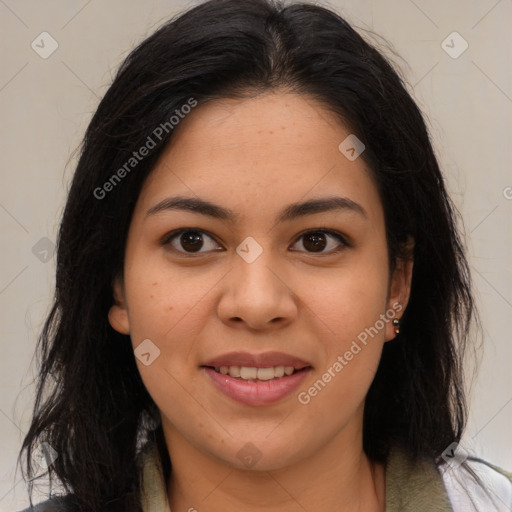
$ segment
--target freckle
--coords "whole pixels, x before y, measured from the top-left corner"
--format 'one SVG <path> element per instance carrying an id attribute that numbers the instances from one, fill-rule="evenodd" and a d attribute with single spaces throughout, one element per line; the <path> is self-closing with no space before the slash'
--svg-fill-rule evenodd
<path id="1" fill-rule="evenodd" d="M 152 283 L 153 286 L 155 286 L 159 283 L 157 282 Z"/>
<path id="2" fill-rule="evenodd" d="M 154 298 L 154 295 L 150 295 L 150 298 Z"/>
<path id="3" fill-rule="evenodd" d="M 281 129 L 284 130 L 286 129 L 286 126 L 282 126 Z"/>
<path id="4" fill-rule="evenodd" d="M 170 305 L 169 310 L 172 310 L 174 308 L 171 306 Z"/>
<path id="5" fill-rule="evenodd" d="M 269 134 L 273 134 L 274 132 L 271 130 L 269 130 Z"/>

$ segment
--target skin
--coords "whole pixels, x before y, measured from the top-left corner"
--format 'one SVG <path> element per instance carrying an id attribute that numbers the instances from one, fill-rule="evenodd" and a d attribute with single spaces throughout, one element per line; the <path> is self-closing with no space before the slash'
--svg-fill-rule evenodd
<path id="1" fill-rule="evenodd" d="M 296 391 L 271 406 L 242 405 L 221 394 L 199 367 L 209 359 L 231 351 L 263 352 L 276 349 L 308 361 L 313 368 L 299 391 L 307 390 L 350 346 L 352 341 L 398 301 L 404 310 L 409 297 L 412 262 L 399 260 L 395 272 L 390 276 L 383 210 L 377 189 L 362 157 L 350 162 L 337 147 L 351 132 L 322 105 L 310 98 L 280 91 L 243 99 L 215 100 L 197 107 L 179 124 L 172 140 L 145 183 L 137 202 L 128 235 L 124 272 L 114 285 L 115 304 L 108 315 L 111 325 L 121 333 L 130 334 L 134 349 L 147 338 L 159 348 L 160 354 L 148 367 L 136 360 L 143 382 L 160 410 L 166 442 L 174 468 L 167 490 L 172 511 L 190 510 L 297 511 L 301 510 L 378 511 L 385 510 L 385 472 L 383 466 L 369 462 L 362 449 L 362 422 L 365 397 L 376 371 L 384 343 L 396 337 L 391 320 L 306 406 L 298 402 Z M 348 209 L 317 213 L 278 223 L 277 214 L 290 203 L 334 195 L 350 198 L 364 209 L 366 216 Z M 169 196 L 201 197 L 238 213 L 235 223 L 188 211 L 165 210 L 148 216 L 149 209 Z M 202 253 L 189 253 L 177 236 L 165 246 L 159 242 L 167 233 L 180 228 L 204 229 Z M 336 230 L 352 243 L 348 247 L 326 234 L 319 252 L 312 250 L 302 232 L 322 228 Z M 235 250 L 250 235 L 264 251 L 253 263 L 247 263 Z M 262 456 L 254 466 L 248 469 L 236 454 L 250 441 Z"/>

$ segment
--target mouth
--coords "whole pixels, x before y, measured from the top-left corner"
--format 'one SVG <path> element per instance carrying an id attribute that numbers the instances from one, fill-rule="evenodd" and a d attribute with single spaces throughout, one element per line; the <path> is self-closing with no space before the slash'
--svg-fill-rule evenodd
<path id="1" fill-rule="evenodd" d="M 213 384 L 213 388 L 232 400 L 245 405 L 254 406 L 270 405 L 288 396 L 303 383 L 309 373 L 313 368 L 311 364 L 292 355 L 274 351 L 261 353 L 233 352 L 225 354 L 204 362 L 200 368 L 208 378 L 207 382 Z"/>

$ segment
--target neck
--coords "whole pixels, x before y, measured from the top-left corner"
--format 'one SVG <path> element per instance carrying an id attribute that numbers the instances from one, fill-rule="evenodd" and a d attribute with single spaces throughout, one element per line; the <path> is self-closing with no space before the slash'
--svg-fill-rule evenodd
<path id="1" fill-rule="evenodd" d="M 338 512 L 383 512 L 385 508 L 385 473 L 383 465 L 371 463 L 362 450 L 362 440 L 356 443 L 341 434 L 310 457 L 278 469 L 266 471 L 236 469 L 222 461 L 197 450 L 173 430 L 167 430 L 165 435 L 172 462 L 173 469 L 168 486 L 169 503 L 172 511 L 193 511 L 224 512 L 228 510 L 243 510 L 247 512 L 295 512 L 299 510 L 334 510 Z"/>

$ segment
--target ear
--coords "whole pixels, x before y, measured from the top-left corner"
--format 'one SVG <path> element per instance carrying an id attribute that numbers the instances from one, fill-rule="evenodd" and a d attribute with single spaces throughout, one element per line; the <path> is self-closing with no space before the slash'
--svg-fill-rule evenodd
<path id="1" fill-rule="evenodd" d="M 128 311 L 126 303 L 126 299 L 124 293 L 124 288 L 121 277 L 117 277 L 112 285 L 113 291 L 114 304 L 110 308 L 108 315 L 109 322 L 113 329 L 122 334 L 128 335 L 130 332 L 130 327 Z"/>
<path id="2" fill-rule="evenodd" d="M 413 238 L 409 238 L 402 248 L 401 254 L 397 259 L 394 271 L 391 277 L 387 309 L 395 312 L 395 318 L 399 320 L 403 315 L 409 300 L 411 288 L 414 256 L 414 243 Z M 386 325 L 385 341 L 390 341 L 396 337 L 395 327 L 390 320 Z"/>

